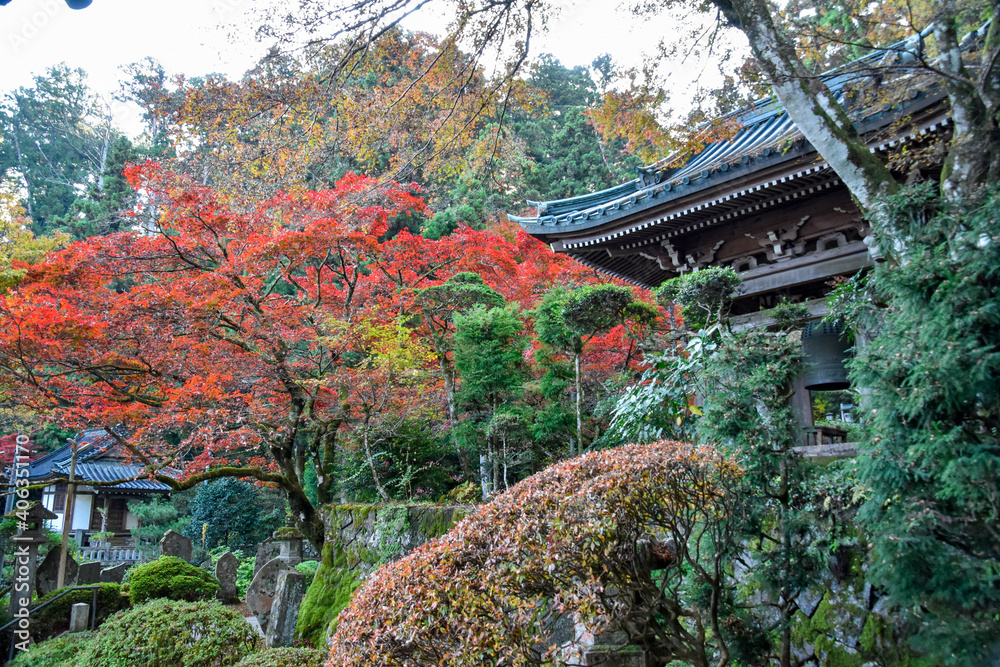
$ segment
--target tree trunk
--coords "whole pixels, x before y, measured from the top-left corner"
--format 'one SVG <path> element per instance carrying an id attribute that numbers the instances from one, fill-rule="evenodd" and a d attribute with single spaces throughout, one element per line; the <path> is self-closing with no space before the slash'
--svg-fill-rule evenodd
<path id="1" fill-rule="evenodd" d="M 861 138 L 843 106 L 838 102 L 824 82 L 810 72 L 801 61 L 789 36 L 774 20 L 766 0 L 713 0 L 713 4 L 719 9 L 730 24 L 745 34 L 759 66 L 772 84 L 776 96 L 798 128 L 846 185 L 862 210 L 869 215 L 878 215 L 876 200 L 879 196 L 897 191 L 899 186 L 879 159 L 871 153 L 865 141 Z"/>
<path id="2" fill-rule="evenodd" d="M 581 370 L 581 353 L 575 353 L 575 395 L 576 428 L 577 442 L 581 452 L 583 448 L 582 425 L 582 393 Z M 570 446 L 570 455 L 574 455 L 572 440 Z"/>
<path id="3" fill-rule="evenodd" d="M 380 481 L 378 476 L 370 446 L 370 442 L 368 430 L 367 418 L 366 417 L 365 429 L 363 439 L 364 446 L 366 455 L 375 486 L 377 491 L 384 501 L 389 502 L 390 498 Z"/>
<path id="4" fill-rule="evenodd" d="M 949 150 L 942 173 L 941 190 L 945 197 L 954 200 L 967 199 L 985 183 L 992 182 L 999 173 L 997 148 L 1000 138 L 996 116 L 998 102 L 995 69 L 986 70 L 988 61 L 995 51 L 990 45 L 997 37 L 997 21 L 1000 17 L 1000 9 L 996 9 L 984 50 L 984 79 L 978 89 L 971 79 L 962 59 L 962 49 L 959 43 L 954 17 L 957 12 L 953 0 L 941 3 L 943 16 L 935 23 L 935 36 L 941 56 L 940 66 L 949 76 L 943 79 L 950 105 L 953 133 Z"/>

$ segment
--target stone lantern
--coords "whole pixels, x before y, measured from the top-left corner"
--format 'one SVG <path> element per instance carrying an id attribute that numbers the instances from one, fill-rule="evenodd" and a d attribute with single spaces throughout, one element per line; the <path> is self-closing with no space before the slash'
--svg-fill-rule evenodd
<path id="1" fill-rule="evenodd" d="M 35 502 L 25 509 L 16 509 L 4 517 L 17 520 L 18 532 L 11 538 L 15 545 L 13 582 L 12 584 L 9 609 L 11 617 L 17 619 L 27 617 L 27 611 L 30 607 L 35 578 L 39 545 L 48 541 L 43 525 L 45 521 L 57 519 L 57 515 L 46 509 L 40 502 Z"/>
<path id="2" fill-rule="evenodd" d="M 279 529 L 273 533 L 273 540 L 279 543 L 280 547 L 280 551 L 277 558 L 292 567 L 302 562 L 302 543 L 303 537 L 300 531 L 293 527 L 286 526 Z"/>

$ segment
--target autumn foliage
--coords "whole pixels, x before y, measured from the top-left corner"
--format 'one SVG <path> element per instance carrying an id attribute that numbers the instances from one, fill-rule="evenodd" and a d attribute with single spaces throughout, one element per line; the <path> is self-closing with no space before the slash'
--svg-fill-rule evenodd
<path id="1" fill-rule="evenodd" d="M 701 664 L 711 643 L 711 593 L 702 603 L 684 603 L 678 587 L 685 571 L 710 589 L 719 583 L 715 549 L 730 518 L 730 490 L 741 471 L 713 450 L 664 440 L 654 444 L 594 452 L 546 468 L 480 508 L 448 534 L 421 547 L 406 558 L 382 568 L 368 579 L 342 614 L 333 640 L 330 665 L 521 665 L 569 662 L 579 646 L 572 640 L 559 646 L 556 632 L 574 637 L 573 624 L 590 634 L 616 630 L 668 662 L 675 657 Z"/>
<path id="2" fill-rule="evenodd" d="M 150 163 L 130 168 L 127 174 L 159 221 L 153 229 L 87 239 L 22 270 L 25 278 L 0 302 L 0 377 L 17 391 L 21 404 L 71 428 L 112 428 L 122 448 L 164 482 L 181 489 L 218 477 L 244 477 L 278 485 L 285 493 L 304 533 L 318 545 L 324 538 L 314 508 L 339 494 L 337 472 L 348 450 L 364 449 L 369 464 L 383 459 L 383 445 L 408 424 L 437 425 L 446 406 L 439 361 L 451 351 L 429 344 L 436 334 L 422 325 L 418 293 L 459 273 L 475 273 L 506 301 L 528 308 L 555 283 L 597 283 L 594 272 L 551 252 L 519 230 L 475 231 L 464 226 L 438 241 L 389 228 L 395 219 L 425 210 L 417 189 L 350 173 L 329 190 L 283 193 L 258 201 L 252 209 L 237 208 L 221 193 Z M 591 360 L 608 374 L 624 370 L 632 359 L 614 343 L 624 335 L 619 329 L 594 345 L 605 349 Z M 368 466 L 381 496 L 388 498 L 375 465 Z M 166 475 L 166 467 L 183 470 L 181 477 Z M 307 470 L 315 482 L 307 489 Z"/>

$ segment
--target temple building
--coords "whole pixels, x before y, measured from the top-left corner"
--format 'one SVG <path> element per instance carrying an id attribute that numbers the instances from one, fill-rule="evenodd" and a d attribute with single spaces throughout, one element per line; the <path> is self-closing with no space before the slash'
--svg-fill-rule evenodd
<path id="1" fill-rule="evenodd" d="M 534 216 L 509 216 L 530 234 L 585 265 L 638 286 L 653 288 L 678 275 L 710 266 L 732 266 L 744 281 L 734 305 L 730 322 L 736 327 L 768 325 L 767 310 L 784 297 L 807 305 L 815 319 L 827 314 L 825 299 L 836 280 L 853 275 L 879 259 L 877 247 L 870 243 L 870 229 L 843 183 L 800 132 L 780 103 L 770 97 L 733 116 L 738 128 L 729 139 L 713 142 L 694 155 L 675 155 L 638 170 L 638 178 L 609 189 L 567 199 L 528 203 L 536 209 Z M 863 103 L 866 58 L 851 64 L 850 70 L 825 77 L 829 88 L 854 114 L 856 125 L 870 146 L 905 178 L 936 177 L 940 166 L 925 160 L 923 165 L 900 164 L 899 156 L 929 154 L 935 142 L 947 137 L 949 118 L 943 91 L 913 86 L 891 103 Z M 807 395 L 798 397 L 806 430 L 812 427 L 812 411 Z M 823 429 L 814 430 L 813 445 L 823 442 Z M 880 55 L 867 58 L 869 68 Z"/>

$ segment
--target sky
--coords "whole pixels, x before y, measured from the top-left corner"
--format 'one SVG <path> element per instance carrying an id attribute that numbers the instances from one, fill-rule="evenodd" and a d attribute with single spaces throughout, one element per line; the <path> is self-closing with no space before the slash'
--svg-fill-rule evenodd
<path id="1" fill-rule="evenodd" d="M 254 0 L 94 0 L 89 8 L 71 11 L 63 0 L 12 0 L 0 9 L 0 94 L 31 84 L 33 76 L 62 61 L 87 71 L 92 88 L 105 94 L 118 90 L 119 67 L 149 56 L 161 62 L 169 74 L 202 75 L 215 72 L 239 78 L 268 48 L 253 38 L 253 26 L 248 23 Z M 568 6 L 550 26 L 550 34 L 538 36 L 534 53 L 552 52 L 565 66 L 588 65 L 599 55 L 610 52 L 617 64 L 641 65 L 645 50 L 652 50 L 667 27 L 654 21 L 637 22 L 627 9 L 612 0 L 582 0 L 563 3 Z M 139 109 L 116 103 L 114 108 L 117 124 L 128 131 L 140 127 Z M 442 21 L 441 16 L 426 12 L 407 24 L 411 29 L 433 31 Z M 297 5 L 296 0 L 287 0 L 289 6 Z"/>

